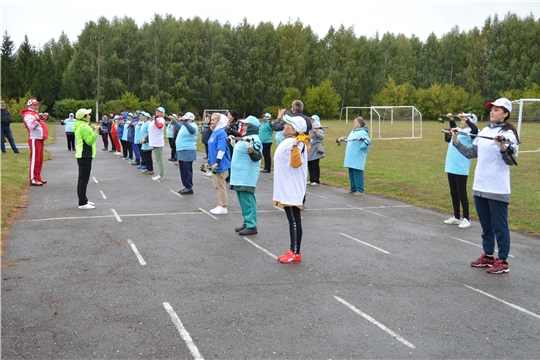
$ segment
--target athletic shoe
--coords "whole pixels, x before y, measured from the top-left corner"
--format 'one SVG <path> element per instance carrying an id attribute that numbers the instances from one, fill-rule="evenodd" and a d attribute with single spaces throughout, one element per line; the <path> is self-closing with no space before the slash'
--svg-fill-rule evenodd
<path id="1" fill-rule="evenodd" d="M 238 232 L 239 235 L 248 235 L 257 234 L 258 232 L 256 225 L 255 227 L 251 228 L 246 228 Z"/>
<path id="2" fill-rule="evenodd" d="M 496 260 L 495 260 L 493 265 L 486 270 L 487 273 L 493 274 L 497 274 L 508 273 L 509 271 L 509 267 L 508 263 L 504 263 L 503 260 L 498 259 Z"/>
<path id="3" fill-rule="evenodd" d="M 125 158 L 126 161 L 133 161 L 133 158 L 127 157 L 129 158 Z"/>
<path id="4" fill-rule="evenodd" d="M 113 149 L 110 149 L 112 150 L 109 150 L 109 152 L 114 152 L 112 153 L 117 152 Z"/>
<path id="5" fill-rule="evenodd" d="M 145 170 L 147 171 L 143 172 L 144 175 L 154 175 L 154 172 L 152 171 Z"/>
<path id="6" fill-rule="evenodd" d="M 461 224 L 461 220 L 458 219 L 454 217 L 452 217 L 444 221 L 445 224 L 453 225 L 457 225 Z"/>
<path id="7" fill-rule="evenodd" d="M 311 182 L 310 185 L 313 186 L 318 186 L 319 184 L 315 182 Z"/>
<path id="8" fill-rule="evenodd" d="M 235 228 L 235 232 L 239 232 L 243 230 L 247 227 L 246 223 L 243 223 L 242 226 Z"/>
<path id="9" fill-rule="evenodd" d="M 287 252 L 277 257 L 277 260 L 280 261 L 285 258 L 290 257 L 290 256 L 295 254 L 294 253 L 293 251 L 289 249 Z"/>
<path id="10" fill-rule="evenodd" d="M 297 263 L 302 261 L 302 257 L 301 254 L 296 254 L 292 253 L 285 257 L 282 257 L 279 261 L 282 263 L 286 264 Z"/>
<path id="11" fill-rule="evenodd" d="M 156 181 L 160 181 L 164 180 L 163 177 L 159 176 L 161 175 L 157 175 L 153 177 L 152 176 L 152 180 Z"/>
<path id="12" fill-rule="evenodd" d="M 464 218 L 458 226 L 458 228 L 469 228 L 471 225 L 470 221 L 468 219 Z"/>
<path id="13" fill-rule="evenodd" d="M 140 165 L 140 160 L 136 160 L 132 162 L 131 161 L 131 165 Z"/>
<path id="14" fill-rule="evenodd" d="M 354 192 L 353 195 L 356 196 L 363 196 L 366 194 L 363 192 Z"/>
<path id="15" fill-rule="evenodd" d="M 43 184 L 47 184 L 47 180 L 42 179 L 39 181 Z"/>
<path id="16" fill-rule="evenodd" d="M 114 155 L 122 155 L 122 153 L 120 152 L 114 152 Z"/>
<path id="17" fill-rule="evenodd" d="M 35 183 L 31 183 L 28 185 L 33 186 L 43 186 L 43 183 L 38 181 L 33 182 Z"/>
<path id="18" fill-rule="evenodd" d="M 311 185 L 311 182 L 309 181 L 306 182 L 307 185 Z"/>
<path id="19" fill-rule="evenodd" d="M 179 191 L 179 194 L 185 195 L 188 194 L 193 194 L 193 190 L 192 188 L 188 189 L 186 188 L 184 189 Z"/>
<path id="20" fill-rule="evenodd" d="M 219 206 L 217 208 L 210 210 L 211 213 L 217 215 L 221 215 L 226 214 L 228 213 L 227 208 L 226 208 Z"/>
<path id="21" fill-rule="evenodd" d="M 495 264 L 495 260 L 493 257 L 489 258 L 484 254 L 482 254 L 481 257 L 474 261 L 469 264 L 473 267 L 489 267 Z"/>
<path id="22" fill-rule="evenodd" d="M 102 151 L 108 151 L 108 148 L 102 148 Z"/>
<path id="23" fill-rule="evenodd" d="M 263 173 L 269 173 L 272 171 L 265 169 L 264 169 L 259 172 Z"/>
<path id="24" fill-rule="evenodd" d="M 87 200 L 87 204 L 94 206 L 96 204 L 94 202 L 88 201 Z"/>
<path id="25" fill-rule="evenodd" d="M 177 160 L 178 159 L 171 158 L 167 160 L 171 162 L 176 162 Z"/>
<path id="26" fill-rule="evenodd" d="M 95 209 L 95 206 L 93 205 L 91 205 L 87 203 L 87 204 L 79 206 L 77 207 L 82 210 L 86 210 Z"/>
<path id="27" fill-rule="evenodd" d="M 208 177 L 212 176 L 212 171 L 210 170 L 208 170 L 204 175 Z"/>

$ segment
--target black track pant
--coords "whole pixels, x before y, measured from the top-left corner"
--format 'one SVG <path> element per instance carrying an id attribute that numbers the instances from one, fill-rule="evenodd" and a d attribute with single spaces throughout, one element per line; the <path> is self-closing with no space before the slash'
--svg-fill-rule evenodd
<path id="1" fill-rule="evenodd" d="M 463 218 L 469 219 L 469 205 L 467 191 L 467 182 L 468 176 L 464 175 L 459 175 L 448 173 L 448 179 L 455 218 L 460 220 L 460 202 L 463 209 Z"/>
<path id="2" fill-rule="evenodd" d="M 284 207 L 285 212 L 287 216 L 289 222 L 290 240 L 291 246 L 290 244 L 290 249 L 296 254 L 300 254 L 300 249 L 302 238 L 303 231 L 302 230 L 301 215 L 301 211 L 298 207 L 294 206 Z"/>

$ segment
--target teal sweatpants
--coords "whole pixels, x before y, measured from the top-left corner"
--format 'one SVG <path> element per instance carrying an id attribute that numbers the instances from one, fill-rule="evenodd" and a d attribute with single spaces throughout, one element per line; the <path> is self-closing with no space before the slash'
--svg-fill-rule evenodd
<path id="1" fill-rule="evenodd" d="M 237 191 L 237 196 L 240 206 L 242 213 L 243 219 L 246 224 L 247 228 L 254 228 L 257 224 L 257 204 L 255 194 L 247 192 L 241 191 Z"/>

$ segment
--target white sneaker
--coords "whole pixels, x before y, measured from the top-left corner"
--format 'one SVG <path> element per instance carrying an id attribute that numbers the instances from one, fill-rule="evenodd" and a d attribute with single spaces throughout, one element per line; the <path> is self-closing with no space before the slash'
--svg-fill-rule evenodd
<path id="1" fill-rule="evenodd" d="M 161 175 L 157 175 L 151 178 L 153 179 L 151 180 L 160 181 L 164 180 L 163 177 L 159 176 Z"/>
<path id="2" fill-rule="evenodd" d="M 458 226 L 458 227 L 463 229 L 464 228 L 469 228 L 471 225 L 470 221 L 468 219 L 464 218 Z"/>
<path id="3" fill-rule="evenodd" d="M 87 200 L 87 204 L 94 206 L 96 204 L 94 202 L 88 201 Z"/>
<path id="4" fill-rule="evenodd" d="M 210 170 L 208 170 L 204 175 L 208 177 L 212 176 L 212 171 Z"/>
<path id="5" fill-rule="evenodd" d="M 216 208 L 209 211 L 213 214 L 219 215 L 226 214 L 228 213 L 227 208 L 226 208 L 219 206 Z"/>
<path id="6" fill-rule="evenodd" d="M 219 205 L 214 208 L 209 210 L 211 212 L 216 211 L 220 208 L 222 207 Z"/>
<path id="7" fill-rule="evenodd" d="M 311 186 L 318 186 L 319 184 L 315 182 L 310 183 Z"/>
<path id="8" fill-rule="evenodd" d="M 115 152 L 114 155 L 122 155 L 122 153 L 120 152 Z"/>
<path id="9" fill-rule="evenodd" d="M 95 206 L 94 205 L 90 205 L 88 202 L 87 204 L 77 207 L 82 210 L 86 210 L 95 209 Z"/>
<path id="10" fill-rule="evenodd" d="M 461 222 L 460 220 L 455 218 L 456 217 L 453 217 L 449 218 L 450 219 L 444 221 L 445 224 L 455 225 L 459 225 Z"/>

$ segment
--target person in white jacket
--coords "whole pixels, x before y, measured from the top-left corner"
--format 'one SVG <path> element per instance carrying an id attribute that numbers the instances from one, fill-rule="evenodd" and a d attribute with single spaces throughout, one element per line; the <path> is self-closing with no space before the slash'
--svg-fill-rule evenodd
<path id="1" fill-rule="evenodd" d="M 508 225 L 508 205 L 510 201 L 510 166 L 516 164 L 513 145 L 519 144 L 519 138 L 515 127 L 509 120 L 512 109 L 512 103 L 507 98 L 501 98 L 489 103 L 485 106 L 490 109 L 490 124 L 479 133 L 470 148 L 460 143 L 455 129 L 452 130 L 452 140 L 457 149 L 467 158 L 478 157 L 473 184 L 473 192 L 476 209 L 482 229 L 482 242 L 484 253 L 476 260 L 469 264 L 474 267 L 488 267 L 487 272 L 493 274 L 500 274 L 509 272 L 509 266 L 507 260 L 510 248 L 510 235 Z M 494 254 L 495 240 L 498 247 L 498 258 L 495 259 Z"/>

